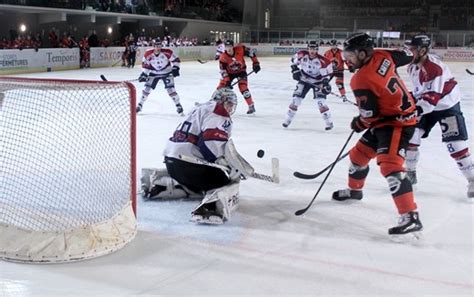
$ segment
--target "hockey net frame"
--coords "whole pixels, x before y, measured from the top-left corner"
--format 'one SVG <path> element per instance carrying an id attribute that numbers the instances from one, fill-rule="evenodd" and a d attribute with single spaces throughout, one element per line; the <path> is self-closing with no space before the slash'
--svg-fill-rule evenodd
<path id="1" fill-rule="evenodd" d="M 137 191 L 136 176 L 136 90 L 131 82 L 108 82 L 85 80 L 45 79 L 8 77 L 0 77 L 0 255 L 0 259 L 17 262 L 30 263 L 56 263 L 77 261 L 93 258 L 111 253 L 120 249 L 133 240 L 137 232 L 136 213 L 136 195 Z M 37 197 L 31 194 L 28 202 L 22 205 L 15 205 L 17 200 L 11 198 L 11 191 L 17 191 L 13 181 L 27 169 L 19 173 L 12 169 L 14 163 L 29 160 L 9 160 L 9 153 L 15 154 L 14 150 L 8 147 L 8 141 L 31 132 L 23 125 L 42 117 L 40 121 L 45 121 L 49 118 L 40 114 L 51 112 L 46 108 L 42 107 L 35 111 L 39 116 L 33 120 L 27 115 L 27 120 L 9 123 L 8 118 L 16 120 L 22 116 L 35 113 L 22 111 L 13 115 L 10 111 L 16 108 L 10 93 L 24 89 L 40 94 L 58 94 L 77 91 L 85 100 L 67 99 L 71 102 L 84 102 L 82 113 L 88 116 L 93 115 L 97 121 L 102 121 L 101 116 L 107 112 L 105 105 L 116 106 L 121 119 L 114 118 L 115 114 L 111 114 L 109 121 L 102 124 L 93 123 L 89 125 L 99 126 L 97 134 L 101 136 L 100 132 L 109 131 L 108 137 L 112 139 L 119 133 L 121 152 L 113 151 L 117 156 L 117 166 L 113 157 L 103 161 L 101 157 L 102 143 L 98 144 L 97 154 L 100 161 L 96 164 L 85 164 L 98 167 L 90 169 L 95 172 L 85 182 L 85 189 L 92 188 L 89 183 L 94 183 L 94 174 L 103 176 L 100 182 L 107 181 L 112 176 L 119 175 L 118 182 L 114 181 L 120 189 L 116 191 L 100 188 L 91 190 L 93 198 L 83 203 L 104 203 L 95 209 L 88 204 L 88 209 L 84 208 L 85 217 L 76 218 L 77 214 L 71 215 L 72 219 L 68 218 L 70 214 L 66 205 L 55 206 L 45 205 L 31 207 Z M 54 207 L 66 211 L 64 220 L 69 220 L 65 226 L 53 227 L 41 221 L 51 219 L 61 221 L 63 214 L 54 213 Z M 110 91 L 111 96 L 103 96 L 104 103 L 94 103 L 94 94 L 104 90 Z M 80 189 L 73 194 L 77 206 L 82 207 L 81 195 L 85 194 Z M 113 125 L 129 129 L 129 133 L 112 130 Z M 42 101 L 44 97 L 24 99 L 34 103 Z M 81 162 L 82 154 L 73 153 L 74 161 Z M 79 173 L 75 173 L 74 177 L 80 177 L 90 168 L 81 169 Z M 77 181 L 71 177 L 70 183 L 60 187 L 74 186 Z M 49 193 L 51 200 L 58 199 L 60 205 L 64 201 L 54 197 L 55 193 Z M 42 168 L 36 175 L 42 175 L 49 170 Z M 112 169 L 99 167 L 106 162 Z M 18 93 L 19 101 L 28 96 Z M 45 216 L 51 207 L 52 217 Z M 68 117 L 68 111 L 62 111 L 62 116 Z M 10 158 L 23 158 L 19 153 Z M 75 112 L 72 107 L 73 116 L 81 118 Z M 93 134 L 88 129 L 83 134 Z M 27 223 L 19 217 L 27 217 Z M 73 208 L 79 213 L 83 209 Z M 58 171 L 51 170 L 53 176 Z M 17 106 L 17 110 L 26 106 Z M 71 129 L 72 138 L 75 131 Z M 113 97 L 114 92 L 119 95 Z M 48 189 L 53 188 L 50 183 Z M 58 100 L 58 104 L 64 103 Z M 39 151 L 43 149 L 33 148 Z"/>

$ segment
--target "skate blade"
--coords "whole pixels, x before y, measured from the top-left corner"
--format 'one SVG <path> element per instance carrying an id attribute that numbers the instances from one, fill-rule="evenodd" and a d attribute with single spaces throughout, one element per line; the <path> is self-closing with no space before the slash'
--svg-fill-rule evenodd
<path id="1" fill-rule="evenodd" d="M 410 243 L 417 242 L 423 239 L 422 232 L 420 231 L 414 231 L 416 232 L 412 232 L 405 234 L 389 235 L 392 242 L 399 243 Z"/>
<path id="2" fill-rule="evenodd" d="M 223 218 L 221 218 L 217 216 L 212 216 L 206 217 L 206 218 L 201 215 L 193 215 L 190 220 L 190 221 L 198 224 L 217 225 L 221 225 L 224 223 L 222 219 Z"/>

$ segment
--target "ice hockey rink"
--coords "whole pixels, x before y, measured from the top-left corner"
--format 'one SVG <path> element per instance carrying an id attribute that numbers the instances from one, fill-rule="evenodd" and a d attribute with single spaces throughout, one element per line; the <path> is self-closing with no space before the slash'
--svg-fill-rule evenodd
<path id="1" fill-rule="evenodd" d="M 442 143 L 438 126 L 422 144 L 415 195 L 424 229 L 422 240 L 404 243 L 393 242 L 387 235 L 387 229 L 397 224 L 398 216 L 386 182 L 373 161 L 361 202 L 340 203 L 330 200 L 332 191 L 346 187 L 348 158 L 337 164 L 310 210 L 300 218 L 294 215 L 295 211 L 305 207 L 316 192 L 325 175 L 313 180 L 303 180 L 292 177 L 295 170 L 307 173 L 317 172 L 333 162 L 350 133 L 349 122 L 358 112 L 356 107 L 333 96 L 327 97 L 334 121 L 334 130 L 326 131 L 315 101 L 308 94 L 289 129 L 281 127 L 295 83 L 290 76 L 289 57 L 276 58 L 261 58 L 262 71 L 249 76 L 249 87 L 255 101 L 257 113 L 250 116 L 246 114 L 247 106 L 239 93 L 239 105 L 234 116 L 233 138 L 238 151 L 261 173 L 270 174 L 272 156 L 280 159 L 280 185 L 251 178 L 241 182 L 239 209 L 234 213 L 231 221 L 221 226 L 197 225 L 189 221 L 190 213 L 199 201 L 145 201 L 138 197 L 139 232 L 135 240 L 118 252 L 91 260 L 67 264 L 33 265 L 0 262 L 0 296 L 134 296 L 138 295 L 183 296 L 474 296 L 474 235 L 473 206 L 466 196 L 466 181 Z M 160 83 L 137 117 L 137 177 L 143 167 L 163 167 L 161 154 L 166 142 L 182 118 L 177 115 L 173 103 Z M 195 103 L 208 100 L 218 83 L 219 75 L 217 62 L 213 61 L 203 64 L 190 60 L 181 64 L 181 76 L 174 80 L 185 111 L 190 111 Z M 133 68 L 107 68 L 20 75 L 26 77 L 98 80 L 101 73 L 111 80 L 135 80 L 141 72 L 140 66 Z M 462 107 L 470 135 L 470 149 L 474 151 L 474 77 L 466 73 L 465 68 L 474 70 L 474 63 L 448 63 L 463 92 Z M 349 99 L 354 100 L 348 85 L 350 74 L 346 74 L 345 83 Z M 141 94 L 142 84 L 135 82 L 138 99 Z M 256 154 L 259 149 L 266 151 L 264 158 L 258 158 Z M 402 68 L 399 74 L 406 79 L 406 69 Z M 353 135 L 350 146 L 361 136 Z"/>

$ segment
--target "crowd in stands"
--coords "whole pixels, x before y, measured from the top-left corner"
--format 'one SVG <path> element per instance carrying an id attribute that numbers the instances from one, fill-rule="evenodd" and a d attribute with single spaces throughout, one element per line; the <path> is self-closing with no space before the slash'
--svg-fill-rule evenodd
<path id="1" fill-rule="evenodd" d="M 71 33 L 65 32 L 59 37 L 56 29 L 53 28 L 49 31 L 47 36 L 42 36 L 41 33 L 31 34 L 18 34 L 14 31 L 10 33 L 10 38 L 4 37 L 0 38 L 0 49 L 16 49 L 20 50 L 34 48 L 32 49 L 47 48 L 72 48 L 77 47 L 81 48 L 117 46 L 124 46 L 128 43 L 128 38 L 134 34 L 127 35 L 119 40 L 111 41 L 107 38 L 99 38 L 94 30 L 89 36 L 85 35 L 78 41 Z M 155 42 L 159 42 L 166 46 L 176 47 L 185 46 L 195 46 L 200 44 L 197 38 L 184 36 L 178 37 L 172 37 L 168 31 L 164 31 L 167 33 L 162 37 L 158 37 L 146 36 L 142 33 L 137 35 L 136 42 L 137 46 L 153 46 Z"/>
<path id="2" fill-rule="evenodd" d="M 0 4 L 8 4 L 60 8 L 70 9 L 91 10 L 108 12 L 134 14 L 155 15 L 183 18 L 200 19 L 225 22 L 242 22 L 242 12 L 230 6 L 227 0 L 67 0 L 24 0 L 20 1 L 10 0 L 0 0 Z"/>

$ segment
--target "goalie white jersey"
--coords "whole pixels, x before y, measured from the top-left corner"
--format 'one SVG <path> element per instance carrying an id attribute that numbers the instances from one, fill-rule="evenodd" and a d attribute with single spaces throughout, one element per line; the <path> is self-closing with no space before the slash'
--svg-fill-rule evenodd
<path id="1" fill-rule="evenodd" d="M 224 156 L 225 152 L 225 147 L 231 135 L 232 126 L 232 122 L 228 113 L 221 104 L 215 101 L 210 101 L 196 107 L 177 128 L 173 135 L 169 140 L 164 151 L 165 156 L 179 159 L 179 155 L 187 156 L 191 156 L 213 162 L 220 157 Z"/>
<path id="2" fill-rule="evenodd" d="M 180 68 L 180 60 L 178 56 L 174 54 L 172 50 L 168 49 L 161 49 L 159 54 L 157 56 L 154 52 L 154 49 L 150 49 L 145 52 L 142 62 L 142 66 L 143 72 L 151 76 L 168 76 L 171 72 L 173 66 Z"/>
<path id="3" fill-rule="evenodd" d="M 319 83 L 325 78 L 329 79 L 329 75 L 333 73 L 333 69 L 331 61 L 324 57 L 318 54 L 315 58 L 311 58 L 307 50 L 300 50 L 292 57 L 291 62 L 291 66 L 296 65 L 301 71 L 301 81 L 303 81 L 312 84 Z"/>
<path id="4" fill-rule="evenodd" d="M 429 113 L 435 111 L 445 110 L 450 108 L 460 101 L 461 96 L 459 87 L 457 82 L 454 78 L 449 68 L 434 55 L 428 53 L 428 57 L 421 67 L 416 64 L 412 64 L 407 68 L 413 85 L 413 95 L 417 101 L 417 105 L 423 109 L 423 114 Z"/>

